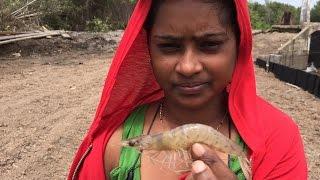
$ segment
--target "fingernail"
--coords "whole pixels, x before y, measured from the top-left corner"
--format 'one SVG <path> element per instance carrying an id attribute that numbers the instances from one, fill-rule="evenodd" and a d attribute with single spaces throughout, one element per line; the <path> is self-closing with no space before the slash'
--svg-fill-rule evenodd
<path id="1" fill-rule="evenodd" d="M 206 165 L 201 161 L 195 161 L 192 165 L 192 170 L 194 174 L 198 174 L 204 171 L 205 171 L 206 167 Z"/>
<path id="2" fill-rule="evenodd" d="M 199 157 L 203 156 L 205 153 L 205 148 L 200 144 L 197 143 L 192 146 L 194 154 Z"/>

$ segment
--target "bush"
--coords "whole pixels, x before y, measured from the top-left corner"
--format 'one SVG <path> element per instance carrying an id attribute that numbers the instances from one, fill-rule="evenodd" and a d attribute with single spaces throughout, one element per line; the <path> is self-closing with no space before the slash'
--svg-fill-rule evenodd
<path id="1" fill-rule="evenodd" d="M 1 0 L 0 3 L 0 31 L 16 31 L 14 30 L 19 29 L 24 26 L 25 26 L 25 23 L 23 19 L 20 20 L 15 17 L 15 16 L 20 14 L 15 14 L 17 15 L 13 14 L 12 13 L 20 8 L 24 5 L 24 2 L 19 0 L 7 0 L 5 1 Z"/>
<path id="2" fill-rule="evenodd" d="M 266 29 L 270 28 L 270 26 L 268 22 L 267 11 L 267 10 L 266 6 L 262 5 L 258 3 L 249 3 L 250 16 L 251 20 L 251 24 L 254 30 L 255 29 Z"/>
<path id="3" fill-rule="evenodd" d="M 37 13 L 42 14 L 33 18 L 19 19 L 15 16 L 11 16 L 11 13 L 27 4 L 31 0 L 0 0 L 0 31 L 20 29 L 20 30 L 24 29 L 28 30 L 28 28 L 31 24 L 35 24 L 39 26 L 45 26 L 51 29 L 59 29 L 79 31 L 89 30 L 92 31 L 106 31 L 114 29 L 125 28 L 125 27 L 133 9 L 133 4 L 128 1 L 132 0 L 37 0 L 31 5 L 24 9 L 27 11 L 22 13 L 26 14 Z"/>
<path id="4" fill-rule="evenodd" d="M 92 20 L 87 22 L 87 25 L 85 30 L 87 31 L 98 32 L 108 32 L 110 29 L 110 23 L 106 20 L 104 21 L 99 18 L 95 18 Z"/>
<path id="5" fill-rule="evenodd" d="M 267 29 L 271 27 L 272 25 L 277 24 L 281 24 L 281 22 L 284 11 L 290 11 L 292 14 L 292 19 L 291 17 L 292 24 L 297 24 L 299 23 L 300 13 L 300 8 L 296 8 L 293 6 L 281 3 L 275 2 L 271 2 L 264 5 L 257 3 L 249 3 L 250 14 L 251 18 L 252 27 L 255 29 Z"/>

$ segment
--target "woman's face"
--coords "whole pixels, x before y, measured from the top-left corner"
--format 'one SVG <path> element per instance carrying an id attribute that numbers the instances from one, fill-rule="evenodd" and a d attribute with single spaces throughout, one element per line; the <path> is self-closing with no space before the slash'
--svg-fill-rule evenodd
<path id="1" fill-rule="evenodd" d="M 220 96 L 227 85 L 231 80 L 234 67 L 237 56 L 237 45 L 235 35 L 231 29 L 220 23 L 219 19 L 220 11 L 216 10 L 212 4 L 199 1 L 189 0 L 167 0 L 160 7 L 150 34 L 150 51 L 152 64 L 154 73 L 158 82 L 165 92 L 166 98 L 186 107 L 191 107 L 195 108 L 203 106 Z"/>

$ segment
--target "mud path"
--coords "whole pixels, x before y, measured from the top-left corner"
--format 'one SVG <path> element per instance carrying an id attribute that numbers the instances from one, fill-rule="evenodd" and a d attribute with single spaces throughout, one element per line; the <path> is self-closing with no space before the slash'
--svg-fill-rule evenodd
<path id="1" fill-rule="evenodd" d="M 104 77 L 110 62 L 108 55 L 101 55 L 65 54 L 53 58 L 51 57 L 28 58 L 11 61 L 0 61 L 0 67 L 1 71 L 0 76 L 0 115 L 1 119 L 0 124 L 0 179 L 65 179 L 71 160 L 75 152 L 89 125 L 97 104 Z"/>

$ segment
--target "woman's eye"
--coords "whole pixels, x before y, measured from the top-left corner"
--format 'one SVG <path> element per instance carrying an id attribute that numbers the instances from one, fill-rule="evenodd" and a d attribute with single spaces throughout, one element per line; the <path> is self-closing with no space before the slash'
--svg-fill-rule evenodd
<path id="1" fill-rule="evenodd" d="M 172 43 L 162 43 L 157 45 L 160 50 L 165 53 L 171 53 L 176 52 L 182 49 L 181 45 L 180 44 Z"/>
<path id="2" fill-rule="evenodd" d="M 206 42 L 200 43 L 200 45 L 199 45 L 201 50 L 204 51 L 215 51 L 219 49 L 222 43 L 220 42 L 208 42 L 210 41 Z"/>

